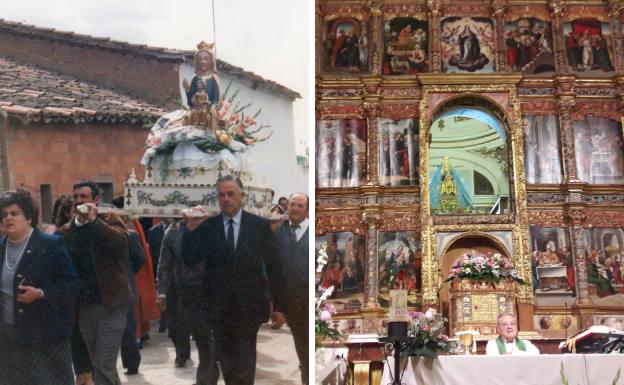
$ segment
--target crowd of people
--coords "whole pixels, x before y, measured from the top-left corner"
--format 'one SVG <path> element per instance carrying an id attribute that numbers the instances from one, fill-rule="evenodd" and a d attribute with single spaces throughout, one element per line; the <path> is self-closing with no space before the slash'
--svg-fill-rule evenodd
<path id="1" fill-rule="evenodd" d="M 175 347 L 175 367 L 185 367 L 190 357 L 190 339 L 194 339 L 199 355 L 196 385 L 216 385 L 220 375 L 228 385 L 253 384 L 256 364 L 256 341 L 259 327 L 270 319 L 275 329 L 287 323 L 291 330 L 300 364 L 302 383 L 308 384 L 308 196 L 302 193 L 280 198 L 268 220 L 243 210 L 244 194 L 242 182 L 234 176 L 223 176 L 215 183 L 221 214 L 210 218 L 201 207 L 194 208 L 195 213 L 180 219 L 165 218 L 147 229 L 123 211 L 100 205 L 100 188 L 92 181 L 80 181 L 74 185 L 72 195 L 60 197 L 53 209 L 53 225 L 40 230 L 38 206 L 26 190 L 10 190 L 0 196 L 2 217 L 0 287 L 0 384 L 101 385 L 121 384 L 116 365 L 120 353 L 127 376 L 139 373 L 142 343 L 149 338 L 150 321 L 161 318 L 160 331 L 167 329 Z"/>

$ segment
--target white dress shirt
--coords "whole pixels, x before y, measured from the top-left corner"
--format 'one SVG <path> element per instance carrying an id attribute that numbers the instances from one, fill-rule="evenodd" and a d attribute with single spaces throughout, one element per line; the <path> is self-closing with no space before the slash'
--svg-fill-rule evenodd
<path id="1" fill-rule="evenodd" d="M 225 233 L 225 234 L 226 241 L 228 236 L 229 222 L 231 218 L 233 221 L 234 243 L 234 247 L 236 248 L 240 230 L 240 227 L 242 215 L 242 209 L 240 210 L 232 218 L 225 216 L 227 215 L 223 215 L 223 221 Z"/>
<path id="2" fill-rule="evenodd" d="M 301 238 L 308 228 L 309 222 L 308 218 L 306 218 L 301 222 L 300 222 L 297 229 L 295 229 L 295 233 L 296 241 L 298 242 Z M 290 222 L 291 229 L 295 227 L 294 226 L 292 222 Z"/>

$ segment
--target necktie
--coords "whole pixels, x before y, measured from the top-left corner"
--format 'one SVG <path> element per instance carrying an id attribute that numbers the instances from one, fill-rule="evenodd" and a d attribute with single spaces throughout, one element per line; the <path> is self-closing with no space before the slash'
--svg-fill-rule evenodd
<path id="1" fill-rule="evenodd" d="M 233 219 L 230 219 L 228 223 L 227 242 L 229 248 L 233 251 L 235 250 L 234 230 L 233 223 L 234 223 Z"/>
<path id="2" fill-rule="evenodd" d="M 294 242 L 295 241 L 296 243 L 297 239 L 296 230 L 301 227 L 298 225 L 292 224 L 291 227 L 291 236 Z"/>

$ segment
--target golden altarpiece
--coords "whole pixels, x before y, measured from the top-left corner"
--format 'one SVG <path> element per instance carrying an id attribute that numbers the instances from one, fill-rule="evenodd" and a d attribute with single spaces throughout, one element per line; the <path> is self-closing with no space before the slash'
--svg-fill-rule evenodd
<path id="1" fill-rule="evenodd" d="M 622 137 L 622 113 L 624 106 L 623 0 L 573 0 L 409 1 L 393 0 L 343 1 L 316 0 L 316 246 L 326 245 L 328 264 L 317 275 L 317 287 L 338 287 L 331 299 L 337 310 L 332 323 L 343 335 L 384 333 L 389 288 L 403 287 L 409 291 L 408 305 L 416 310 L 432 307 L 454 320 L 449 287 L 438 290 L 453 263 L 467 253 L 499 253 L 508 257 L 528 284 L 508 290 L 508 309 L 518 314 L 521 333 L 535 339 L 561 339 L 610 315 L 624 317 L 624 145 Z"/>

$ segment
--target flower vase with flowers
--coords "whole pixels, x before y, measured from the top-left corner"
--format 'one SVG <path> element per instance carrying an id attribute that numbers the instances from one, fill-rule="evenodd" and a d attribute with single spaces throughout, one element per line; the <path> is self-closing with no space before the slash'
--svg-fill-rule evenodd
<path id="1" fill-rule="evenodd" d="M 442 284 L 458 279 L 467 279 L 477 281 L 484 281 L 491 284 L 499 283 L 503 279 L 510 279 L 522 284 L 526 284 L 523 278 L 520 277 L 517 271 L 509 259 L 497 253 L 479 254 L 474 251 L 471 253 L 466 253 L 452 265 L 449 276 L 444 280 Z"/>
<path id="2" fill-rule="evenodd" d="M 449 337 L 444 332 L 448 320 L 444 317 L 438 314 L 435 309 L 431 308 L 424 312 L 409 311 L 410 321 L 408 325 L 408 336 L 410 340 L 407 345 L 406 353 L 410 356 L 422 356 L 432 358 L 436 358 L 439 351 L 447 353 L 452 349 L 454 342 L 449 340 Z"/>
<path id="3" fill-rule="evenodd" d="M 324 289 L 316 300 L 315 305 L 315 340 L 318 347 L 320 341 L 330 338 L 333 339 L 337 339 L 340 335 L 337 329 L 333 328 L 331 325 L 331 319 L 336 311 L 334 305 L 325 303 L 325 302 L 334 292 L 334 286 L 330 286 L 329 288 Z M 318 252 L 318 256 L 316 262 L 317 267 L 316 271 L 319 275 L 328 262 L 327 245 L 325 241 L 321 246 Z M 317 290 L 319 289 L 320 279 L 317 283 Z"/>
<path id="4" fill-rule="evenodd" d="M 333 339 L 337 339 L 340 335 L 337 329 L 336 329 L 331 326 L 331 319 L 336 311 L 334 305 L 325 303 L 325 301 L 332 293 L 335 287 L 331 286 L 323 291 L 320 297 L 315 301 L 315 337 L 318 346 L 319 341 L 330 338 Z"/>

